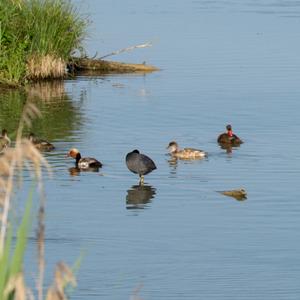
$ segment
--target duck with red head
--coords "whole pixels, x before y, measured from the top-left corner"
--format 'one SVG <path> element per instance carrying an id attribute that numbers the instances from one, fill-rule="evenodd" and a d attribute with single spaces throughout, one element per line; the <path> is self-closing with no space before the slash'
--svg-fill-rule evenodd
<path id="1" fill-rule="evenodd" d="M 102 167 L 102 163 L 96 159 L 95 158 L 87 157 L 82 158 L 80 153 L 77 148 L 72 148 L 69 152 L 67 156 L 70 157 L 74 158 L 76 160 L 75 164 L 77 168 L 84 170 L 93 169 L 97 169 Z"/>
<path id="2" fill-rule="evenodd" d="M 2 135 L 0 137 L 0 153 L 2 153 L 6 148 L 10 146 L 11 141 L 7 134 L 7 130 L 5 129 L 2 130 Z"/>
<path id="3" fill-rule="evenodd" d="M 227 132 L 225 133 L 220 134 L 217 141 L 218 141 L 219 144 L 223 145 L 234 146 L 238 146 L 244 142 L 238 137 L 238 136 L 233 133 L 232 127 L 230 124 L 226 126 Z"/>

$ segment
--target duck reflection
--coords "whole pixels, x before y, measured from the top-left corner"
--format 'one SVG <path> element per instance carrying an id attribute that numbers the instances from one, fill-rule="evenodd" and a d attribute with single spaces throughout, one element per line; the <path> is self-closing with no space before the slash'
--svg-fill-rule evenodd
<path id="1" fill-rule="evenodd" d="M 166 161 L 169 165 L 170 175 L 171 178 L 177 176 L 177 169 L 180 163 L 187 164 L 196 164 L 201 163 L 205 160 L 203 159 L 182 159 L 175 157 L 171 156 L 171 158 L 168 154 L 168 159 L 167 157 Z"/>
<path id="2" fill-rule="evenodd" d="M 147 205 L 154 198 L 156 193 L 156 189 L 149 185 L 133 185 L 128 191 L 127 189 L 126 204 L 126 208 L 129 209 L 144 209 Z"/>
<path id="3" fill-rule="evenodd" d="M 170 174 L 172 177 L 176 175 L 177 171 L 178 163 L 178 159 L 175 157 L 171 157 L 170 159 L 170 156 L 168 160 L 167 158 L 168 165 L 169 163 L 170 170 Z"/>
<path id="4" fill-rule="evenodd" d="M 228 145 L 220 144 L 220 148 L 224 150 L 226 150 L 227 155 L 228 154 L 231 154 L 232 152 L 233 147 L 230 145 Z"/>
<path id="5" fill-rule="evenodd" d="M 228 154 L 230 154 L 234 151 L 232 150 L 235 150 L 241 146 L 239 145 L 237 145 L 233 146 L 229 144 L 219 144 L 220 148 L 224 150 L 226 150 L 227 155 Z"/>
<path id="6" fill-rule="evenodd" d="M 93 168 L 81 169 L 76 167 L 72 167 L 68 169 L 69 172 L 71 176 L 79 176 L 81 172 L 99 172 L 99 168 Z"/>

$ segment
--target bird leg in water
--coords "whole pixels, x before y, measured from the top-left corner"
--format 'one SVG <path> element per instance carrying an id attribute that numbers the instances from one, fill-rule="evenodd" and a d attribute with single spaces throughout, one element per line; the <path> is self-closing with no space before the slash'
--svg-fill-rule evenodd
<path id="1" fill-rule="evenodd" d="M 140 185 L 142 185 L 144 184 L 144 176 L 142 175 L 140 175 L 140 183 L 139 181 Z"/>

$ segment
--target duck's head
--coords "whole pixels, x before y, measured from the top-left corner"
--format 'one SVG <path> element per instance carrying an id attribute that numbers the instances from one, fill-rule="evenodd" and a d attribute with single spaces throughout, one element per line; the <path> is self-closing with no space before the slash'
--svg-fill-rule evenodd
<path id="1" fill-rule="evenodd" d="M 77 158 L 78 154 L 80 154 L 79 150 L 75 148 L 71 148 L 73 149 L 70 149 L 69 153 L 66 155 L 69 157 L 71 157 L 75 159 Z"/>
<path id="2" fill-rule="evenodd" d="M 179 149 L 179 147 L 176 141 L 171 141 L 168 146 L 167 148 L 170 153 L 174 153 L 178 151 Z"/>
<path id="3" fill-rule="evenodd" d="M 227 131 L 233 130 L 232 129 L 232 127 L 229 123 L 226 127 Z"/>
<path id="4" fill-rule="evenodd" d="M 247 194 L 246 190 L 244 188 L 240 188 L 238 191 L 244 196 L 248 195 Z"/>
<path id="5" fill-rule="evenodd" d="M 2 135 L 3 137 L 7 136 L 7 130 L 6 129 L 2 129 Z"/>
<path id="6" fill-rule="evenodd" d="M 229 124 L 226 126 L 227 132 L 227 133 L 231 138 L 233 135 L 232 126 Z"/>

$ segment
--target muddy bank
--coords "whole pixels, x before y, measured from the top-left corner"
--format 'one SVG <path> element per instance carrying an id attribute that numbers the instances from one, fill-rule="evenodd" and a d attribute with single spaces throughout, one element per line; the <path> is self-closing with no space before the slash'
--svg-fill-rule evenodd
<path id="1" fill-rule="evenodd" d="M 158 71 L 159 69 L 154 66 L 145 64 L 146 63 L 139 64 L 135 64 L 119 62 L 103 60 L 99 59 L 81 58 L 71 60 L 73 61 L 68 64 L 68 68 L 71 73 L 76 76 L 77 73 L 124 73 L 145 72 L 149 72 Z"/>
<path id="2" fill-rule="evenodd" d="M 70 62 L 66 63 L 65 71 L 64 75 L 61 71 L 57 77 L 53 71 L 50 76 L 49 74 L 46 76 L 40 76 L 33 77 L 29 80 L 27 80 L 26 84 L 32 84 L 40 82 L 50 81 L 55 80 L 61 80 L 65 79 L 69 77 L 76 77 L 77 75 L 86 76 L 95 76 L 100 74 L 119 73 L 148 73 L 160 70 L 159 68 L 145 63 L 139 64 L 129 63 L 110 61 L 100 59 L 82 58 L 73 58 Z M 24 87 L 24 83 L 8 82 L 0 82 L 0 90 Z"/>

